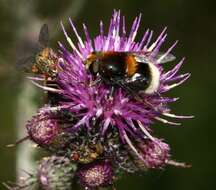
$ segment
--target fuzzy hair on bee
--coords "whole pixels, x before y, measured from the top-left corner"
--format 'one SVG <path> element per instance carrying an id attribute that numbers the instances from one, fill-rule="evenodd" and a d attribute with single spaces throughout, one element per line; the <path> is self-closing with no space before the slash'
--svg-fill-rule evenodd
<path id="1" fill-rule="evenodd" d="M 152 94 L 156 92 L 159 86 L 160 80 L 160 73 L 158 68 L 156 64 L 149 58 L 147 54 L 134 52 L 121 52 L 110 51 L 106 52 L 92 52 L 87 58 L 84 62 L 87 70 L 92 74 L 99 77 L 98 81 L 107 83 L 105 84 L 109 84 L 113 87 L 121 87 L 131 94 L 139 92 L 142 92 L 146 94 Z M 175 59 L 173 55 L 168 55 L 165 60 L 161 60 L 167 62 Z"/>

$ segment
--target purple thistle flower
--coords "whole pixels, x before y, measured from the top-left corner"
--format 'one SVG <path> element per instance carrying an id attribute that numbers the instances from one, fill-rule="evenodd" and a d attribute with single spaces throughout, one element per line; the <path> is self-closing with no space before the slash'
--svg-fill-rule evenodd
<path id="1" fill-rule="evenodd" d="M 102 136 L 106 135 L 107 131 L 114 127 L 118 129 L 120 138 L 123 143 L 127 143 L 139 158 L 145 161 L 143 157 L 138 151 L 134 144 L 133 139 L 139 140 L 150 139 L 153 143 L 157 143 L 157 139 L 150 135 L 151 130 L 150 125 L 157 121 L 173 125 L 180 125 L 180 123 L 173 122 L 166 119 L 166 117 L 175 118 L 191 118 L 191 116 L 178 116 L 171 113 L 167 103 L 175 102 L 178 98 L 172 98 L 166 97 L 162 94 L 179 85 L 189 78 L 190 74 L 177 74 L 184 60 L 183 58 L 174 68 L 167 72 L 163 70 L 162 63 L 166 62 L 170 53 L 177 43 L 176 41 L 164 54 L 160 54 L 159 51 L 167 36 L 165 28 L 156 40 L 150 45 L 153 32 L 148 30 L 144 33 L 143 37 L 140 42 L 134 41 L 137 34 L 141 19 L 141 15 L 135 18 L 129 34 L 126 33 L 125 22 L 125 18 L 121 21 L 120 11 L 114 11 L 107 34 L 104 34 L 103 21 L 100 22 L 100 33 L 92 40 L 84 23 L 83 27 L 86 39 L 82 40 L 77 31 L 71 19 L 69 19 L 70 24 L 78 40 L 77 44 L 74 43 L 65 30 L 62 23 L 62 27 L 67 40 L 72 49 L 72 52 L 66 50 L 62 43 L 59 43 L 61 50 L 61 58 L 59 58 L 59 72 L 56 79 L 59 89 L 47 87 L 43 89 L 62 94 L 65 100 L 60 102 L 59 109 L 66 108 L 77 118 L 77 123 L 70 128 L 71 133 L 77 131 L 84 127 L 90 130 L 93 128 L 92 121 L 98 121 L 99 128 Z M 86 70 L 84 62 L 93 51 L 100 52 L 106 52 L 110 51 L 119 52 L 133 52 L 140 55 L 145 54 L 148 60 L 158 70 L 159 82 L 157 89 L 149 93 L 138 93 L 142 101 L 136 99 L 133 95 L 129 94 L 122 88 L 118 88 L 115 92 L 111 100 L 109 96 L 110 92 L 110 86 L 102 83 L 91 85 L 96 79 Z"/>

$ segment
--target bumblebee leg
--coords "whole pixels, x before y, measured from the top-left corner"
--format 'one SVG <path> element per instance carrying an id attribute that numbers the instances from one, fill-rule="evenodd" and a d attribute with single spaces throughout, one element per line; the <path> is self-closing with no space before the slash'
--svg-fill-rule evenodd
<path id="1" fill-rule="evenodd" d="M 109 98 L 107 99 L 112 100 L 113 100 L 113 96 L 115 92 L 116 89 L 115 86 L 111 86 L 111 88 L 109 94 Z"/>
<path id="2" fill-rule="evenodd" d="M 89 86 L 91 87 L 96 85 L 100 83 L 102 81 L 101 78 L 99 78 L 95 80 L 90 82 Z"/>
<path id="3" fill-rule="evenodd" d="M 127 86 L 127 84 L 122 83 L 124 82 L 119 81 L 117 82 L 116 83 L 116 84 L 125 90 L 127 90 L 125 91 L 137 100 L 140 101 L 144 101 L 143 100 L 134 90 Z"/>

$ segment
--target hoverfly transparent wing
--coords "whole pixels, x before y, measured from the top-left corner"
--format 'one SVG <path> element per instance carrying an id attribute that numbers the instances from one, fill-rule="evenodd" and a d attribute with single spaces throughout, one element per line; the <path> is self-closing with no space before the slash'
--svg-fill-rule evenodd
<path id="1" fill-rule="evenodd" d="M 16 63 L 16 68 L 19 70 L 23 71 L 27 73 L 31 73 L 32 67 L 35 61 L 35 56 L 33 55 L 28 55 L 30 56 L 26 56 L 19 59 L 18 60 Z"/>
<path id="2" fill-rule="evenodd" d="M 35 57 L 37 53 L 41 51 L 41 49 L 38 44 L 39 43 L 34 43 L 30 41 L 26 40 L 25 40 L 18 46 L 17 50 L 16 67 L 19 70 L 21 70 L 25 72 L 31 72 L 31 69 L 33 65 L 35 62 Z"/>
<path id="3" fill-rule="evenodd" d="M 40 30 L 38 41 L 41 46 L 46 47 L 48 46 L 49 38 L 49 32 L 48 25 L 47 24 L 43 24 L 43 25 Z"/>
<path id="4" fill-rule="evenodd" d="M 48 45 L 49 37 L 48 25 L 46 24 L 44 24 L 41 28 L 39 33 L 38 42 L 36 42 L 32 43 L 32 42 L 28 40 L 24 40 L 19 46 L 17 49 L 18 49 L 18 57 L 16 63 L 16 68 L 19 70 L 21 70 L 28 73 L 31 73 L 32 67 L 35 63 L 35 58 L 37 54 L 38 53 L 45 47 Z"/>

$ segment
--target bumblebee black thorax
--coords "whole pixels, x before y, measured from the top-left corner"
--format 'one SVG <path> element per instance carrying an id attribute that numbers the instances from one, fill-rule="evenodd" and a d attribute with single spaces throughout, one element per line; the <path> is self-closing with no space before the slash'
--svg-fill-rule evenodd
<path id="1" fill-rule="evenodd" d="M 136 55 L 130 52 L 95 52 L 91 54 L 86 62 L 89 66 L 88 68 L 90 72 L 94 75 L 99 75 L 99 76 L 104 82 L 109 84 L 126 88 L 131 91 L 143 91 L 148 88 L 151 83 L 152 79 L 152 74 L 150 66 L 150 63 L 147 61 L 138 62 L 136 58 L 137 58 Z"/>

